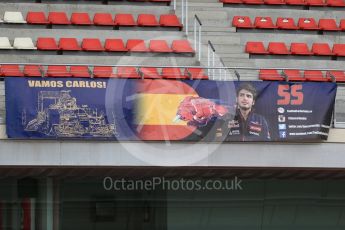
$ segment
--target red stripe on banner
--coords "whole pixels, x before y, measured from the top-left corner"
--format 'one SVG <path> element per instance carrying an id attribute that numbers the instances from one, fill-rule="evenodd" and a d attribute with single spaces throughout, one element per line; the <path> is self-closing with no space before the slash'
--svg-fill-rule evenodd
<path id="1" fill-rule="evenodd" d="M 193 94 L 197 95 L 197 94 L 193 88 L 187 84 L 180 81 L 175 81 L 157 80 L 153 80 L 148 79 L 139 81 L 138 82 L 139 88 L 138 86 L 139 93 L 162 94 Z"/>
<path id="2" fill-rule="evenodd" d="M 26 230 L 31 230 L 31 205 L 30 198 L 25 198 L 24 200 L 23 198 L 22 204 L 23 214 L 23 218 L 22 222 L 23 228 L 21 229 Z"/>
<path id="3" fill-rule="evenodd" d="M 194 132 L 195 128 L 195 127 L 190 126 L 168 125 L 161 126 L 159 125 L 145 125 L 143 126 L 139 126 L 138 129 L 139 137 L 143 140 L 180 140 L 188 136 Z"/>

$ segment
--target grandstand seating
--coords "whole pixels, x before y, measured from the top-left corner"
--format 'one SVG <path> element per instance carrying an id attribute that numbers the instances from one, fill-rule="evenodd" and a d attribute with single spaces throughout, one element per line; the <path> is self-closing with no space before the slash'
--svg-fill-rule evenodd
<path id="1" fill-rule="evenodd" d="M 201 68 L 186 68 L 184 74 L 185 76 L 189 76 L 190 79 L 195 80 L 207 80 L 209 79 L 207 75 L 205 74 L 203 69 Z"/>
<path id="2" fill-rule="evenodd" d="M 288 81 L 299 82 L 303 81 L 320 82 L 331 82 L 331 81 L 339 83 L 345 83 L 345 72 L 343 71 L 331 71 L 309 70 L 305 70 L 301 73 L 302 71 L 294 69 L 284 70 L 283 70 L 279 74 L 278 70 L 272 69 L 261 69 L 259 72 L 259 78 L 260 80 L 269 81 Z"/>
<path id="3" fill-rule="evenodd" d="M 30 24 L 49 24 L 49 21 L 48 21 L 44 12 L 28 12 L 26 18 L 27 23 Z"/>
<path id="4" fill-rule="evenodd" d="M 81 42 L 81 46 L 76 38 L 61 38 L 58 40 L 52 37 L 39 37 L 36 42 L 37 48 L 35 47 L 31 38 L 15 38 L 13 48 L 8 37 L 0 37 L 0 49 L 20 49 L 46 51 L 72 51 L 99 52 L 107 51 L 108 52 L 146 52 L 169 53 L 195 53 L 188 40 L 173 40 L 170 47 L 166 40 L 149 40 L 149 47 L 147 47 L 144 40 L 140 39 L 127 39 L 127 44 L 125 47 L 123 39 L 113 38 L 105 39 L 104 46 L 99 38 L 84 38 Z"/>
<path id="5" fill-rule="evenodd" d="M 127 26 L 156 27 L 165 27 L 176 28 L 181 30 L 183 26 L 175 14 L 163 14 L 159 16 L 159 22 L 154 14 L 139 14 L 136 21 L 133 14 L 116 14 L 114 19 L 110 13 L 95 13 L 92 21 L 90 14 L 86 12 L 73 12 L 71 15 L 70 20 L 65 12 L 57 12 L 53 11 L 48 13 L 48 18 L 45 12 L 41 11 L 36 12 L 30 11 L 26 14 L 26 19 L 25 21 L 21 12 L 5 12 L 4 19 L 4 23 L 9 23 L 39 25 L 66 25 L 89 26 L 93 25 L 96 26 L 122 26 L 129 27 Z"/>
<path id="6" fill-rule="evenodd" d="M 82 40 L 82 44 L 81 46 L 82 50 L 87 51 L 96 51 L 94 52 L 100 51 L 104 51 L 103 45 L 102 44 L 100 40 L 96 38 L 85 38 Z"/>
<path id="7" fill-rule="evenodd" d="M 50 24 L 61 25 L 70 25 L 71 23 L 67 16 L 68 15 L 64 12 L 49 12 L 48 19 L 48 20 Z"/>
<path id="8" fill-rule="evenodd" d="M 139 70 L 139 74 L 140 74 L 142 78 L 147 79 L 160 79 L 161 77 L 157 70 L 157 68 L 147 67 L 141 67 Z"/>
<path id="9" fill-rule="evenodd" d="M 94 16 L 93 20 L 93 24 L 95 25 L 104 26 L 113 26 L 114 24 L 114 20 L 113 22 L 112 15 L 109 13 L 96 13 Z"/>
<path id="10" fill-rule="evenodd" d="M 162 74 L 161 72 L 162 78 L 167 79 L 186 79 L 189 77 L 184 74 L 182 74 L 181 70 L 178 68 L 162 68 Z"/>
<path id="11" fill-rule="evenodd" d="M 325 0 L 327 1 L 319 0 L 264 0 L 218 0 L 221 2 L 225 4 L 238 4 L 259 5 L 264 5 L 262 4 L 271 5 L 296 5 L 305 6 L 305 5 L 317 7 L 345 7 L 345 5 L 344 1 L 340 0 Z"/>
<path id="12" fill-rule="evenodd" d="M 92 76 L 91 75 L 90 71 L 87 66 L 71 66 L 70 69 L 70 74 L 74 77 L 84 77 L 88 78 Z"/>
<path id="13" fill-rule="evenodd" d="M 185 68 L 183 75 L 180 68 L 168 67 L 161 68 L 151 67 L 142 67 L 138 68 L 134 67 L 122 66 L 116 67 L 116 74 L 114 71 L 114 67 L 110 66 L 94 66 L 91 71 L 88 66 L 82 65 L 74 65 L 70 66 L 66 65 L 48 65 L 47 67 L 36 65 L 28 65 L 21 67 L 18 65 L 0 65 L 0 77 L 21 77 L 25 76 L 30 77 L 75 77 L 92 78 L 90 77 L 99 78 L 116 78 L 139 79 L 168 79 L 181 80 L 186 79 L 203 80 L 207 80 L 209 79 L 203 68 Z"/>
<path id="14" fill-rule="evenodd" d="M 81 49 L 76 38 L 60 38 L 59 43 L 59 49 L 65 51 L 80 51 Z"/>
<path id="15" fill-rule="evenodd" d="M 151 40 L 149 46 L 150 51 L 154 52 L 165 53 L 169 53 L 173 51 L 169 48 L 169 47 L 166 41 L 164 40 Z"/>
<path id="16" fill-rule="evenodd" d="M 128 50 L 125 46 L 123 40 L 121 39 L 107 39 L 106 38 L 104 47 L 106 51 L 113 52 L 127 52 Z"/>
<path id="17" fill-rule="evenodd" d="M 10 23 L 19 24 L 27 23 L 24 19 L 24 18 L 21 12 L 6 11 L 4 14 L 4 20 L 2 20 L 6 23 Z"/>
<path id="18" fill-rule="evenodd" d="M 25 50 L 37 50 L 37 48 L 34 44 L 31 38 L 27 37 L 22 37 L 20 38 L 15 38 L 13 43 L 13 47 L 14 49 Z"/>
<path id="19" fill-rule="evenodd" d="M 0 76 L 7 77 L 20 77 L 25 75 L 20 71 L 19 66 L 20 65 L 1 65 L 0 68 Z"/>
<path id="20" fill-rule="evenodd" d="M 8 37 L 0 37 L 0 49 L 13 49 L 12 45 L 11 45 Z"/>
<path id="21" fill-rule="evenodd" d="M 272 17 L 256 17 L 255 20 L 254 24 L 255 28 L 266 29 L 275 29 L 276 27 L 273 22 L 271 18 Z"/>
<path id="22" fill-rule="evenodd" d="M 82 12 L 75 12 L 73 13 L 72 13 L 70 21 L 71 21 L 71 24 L 76 25 L 92 25 L 92 22 L 90 18 L 88 13 Z"/>
<path id="23" fill-rule="evenodd" d="M 42 71 L 44 71 L 41 66 L 35 65 L 25 65 L 23 71 L 24 76 L 31 77 L 40 77 L 44 76 L 44 72 Z"/>
<path id="24" fill-rule="evenodd" d="M 290 50 L 292 55 L 313 55 L 313 54 L 308 47 L 309 46 L 305 43 L 291 43 Z"/>
<path id="25" fill-rule="evenodd" d="M 93 76 L 96 78 L 108 78 L 117 76 L 113 73 L 113 67 L 109 66 L 95 66 L 93 69 Z"/>
<path id="26" fill-rule="evenodd" d="M 68 71 L 66 66 L 56 66 L 50 65 L 49 67 L 48 65 L 47 72 L 47 76 L 50 77 L 70 77 L 72 76 L 70 72 Z"/>
<path id="27" fill-rule="evenodd" d="M 36 45 L 38 50 L 53 50 L 55 51 L 59 49 L 59 48 L 54 38 L 50 37 L 45 37 L 47 38 L 38 38 L 37 41 Z"/>
<path id="28" fill-rule="evenodd" d="M 268 45 L 268 50 L 269 54 L 286 55 L 290 54 L 290 52 L 289 52 L 287 47 L 286 47 L 285 43 L 281 42 L 270 42 Z"/>
<path id="29" fill-rule="evenodd" d="M 345 44 L 334 44 L 332 50 L 329 45 L 330 44 L 324 43 L 313 43 L 310 51 L 306 43 L 291 43 L 289 50 L 287 46 L 284 42 L 269 42 L 267 51 L 263 43 L 264 42 L 247 42 L 246 45 L 245 51 L 250 54 L 263 55 L 261 54 L 282 55 L 290 55 L 323 56 L 338 56 L 340 57 L 345 55 Z"/>
<path id="30" fill-rule="evenodd" d="M 232 25 L 238 29 L 267 29 L 290 30 L 306 30 L 329 31 L 345 31 L 345 19 L 340 20 L 339 27 L 335 19 L 319 18 L 318 24 L 314 18 L 299 18 L 296 26 L 295 21 L 292 17 L 277 17 L 276 22 L 277 23 L 273 23 L 272 17 L 256 17 L 253 25 L 250 16 L 234 16 L 232 21 Z"/>
<path id="31" fill-rule="evenodd" d="M 156 15 L 150 14 L 140 14 L 138 15 L 137 24 L 138 26 L 151 27 L 155 27 L 159 26 L 159 24 L 155 16 Z"/>

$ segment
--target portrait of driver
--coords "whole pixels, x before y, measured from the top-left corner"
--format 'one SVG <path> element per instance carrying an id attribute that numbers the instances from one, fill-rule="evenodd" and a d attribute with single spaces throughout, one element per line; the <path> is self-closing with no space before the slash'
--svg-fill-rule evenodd
<path id="1" fill-rule="evenodd" d="M 258 114 L 254 112 L 254 107 L 257 94 L 256 88 L 252 84 L 248 83 L 242 83 L 238 88 L 236 92 L 236 112 L 234 118 L 231 120 L 227 121 L 227 126 L 225 127 L 226 133 L 223 133 L 225 141 L 268 141 L 271 139 L 268 125 L 266 120 L 263 116 Z"/>

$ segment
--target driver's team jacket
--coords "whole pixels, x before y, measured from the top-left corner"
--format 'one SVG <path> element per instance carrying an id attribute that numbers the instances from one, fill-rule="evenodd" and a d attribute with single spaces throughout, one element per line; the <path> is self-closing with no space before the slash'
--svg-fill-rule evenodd
<path id="1" fill-rule="evenodd" d="M 223 133 L 225 141 L 268 141 L 271 139 L 266 119 L 262 116 L 252 112 L 249 114 L 247 120 L 244 119 L 240 111 L 238 110 L 233 120 L 229 120 L 225 129 L 227 133 Z"/>

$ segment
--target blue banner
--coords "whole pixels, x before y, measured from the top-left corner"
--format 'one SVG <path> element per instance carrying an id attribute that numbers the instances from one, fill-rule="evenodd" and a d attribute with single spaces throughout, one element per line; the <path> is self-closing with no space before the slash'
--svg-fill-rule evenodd
<path id="1" fill-rule="evenodd" d="M 117 79 L 105 79 L 29 78 L 5 78 L 6 102 L 6 112 L 7 134 L 9 138 L 24 139 L 95 139 L 116 140 L 195 141 L 286 141 L 323 140 L 327 139 L 330 126 L 336 92 L 336 83 L 248 82 L 218 81 L 192 81 Z"/>

